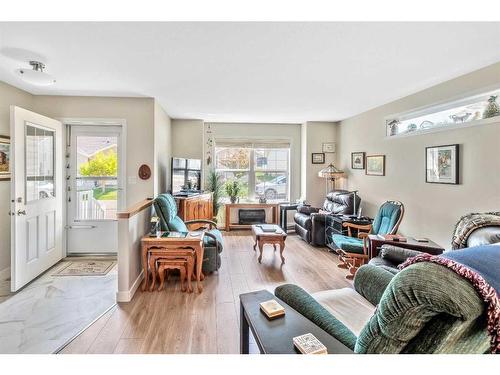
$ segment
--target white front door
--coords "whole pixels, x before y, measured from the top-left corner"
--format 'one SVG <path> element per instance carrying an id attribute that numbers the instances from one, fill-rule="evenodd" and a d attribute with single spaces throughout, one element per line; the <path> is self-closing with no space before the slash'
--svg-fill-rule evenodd
<path id="1" fill-rule="evenodd" d="M 11 163 L 12 167 L 11 191 L 11 291 L 15 292 L 63 258 L 63 171 L 62 124 L 58 121 L 15 106 L 11 106 L 10 120 L 11 136 Z"/>
<path id="2" fill-rule="evenodd" d="M 117 253 L 118 245 L 118 223 L 116 217 L 117 209 L 121 207 L 122 189 L 120 164 L 121 138 L 121 127 L 106 125 L 72 125 L 67 128 L 69 143 L 69 157 L 67 183 L 68 181 L 67 208 L 67 255 L 84 254 L 106 254 Z"/>

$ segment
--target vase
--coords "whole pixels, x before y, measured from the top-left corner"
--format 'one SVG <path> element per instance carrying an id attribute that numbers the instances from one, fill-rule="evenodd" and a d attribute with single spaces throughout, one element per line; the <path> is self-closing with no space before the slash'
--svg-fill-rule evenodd
<path id="1" fill-rule="evenodd" d="M 237 201 L 237 197 L 230 197 L 230 200 L 232 204 L 235 204 Z"/>
<path id="2" fill-rule="evenodd" d="M 497 96 L 491 96 L 488 100 L 488 104 L 485 109 L 483 113 L 483 117 L 484 119 L 494 117 L 500 115 L 500 107 L 498 103 L 496 102 Z"/>

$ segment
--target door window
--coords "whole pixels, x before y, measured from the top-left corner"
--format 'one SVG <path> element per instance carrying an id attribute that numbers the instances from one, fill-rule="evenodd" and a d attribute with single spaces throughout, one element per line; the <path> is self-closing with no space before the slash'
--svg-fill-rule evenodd
<path id="1" fill-rule="evenodd" d="M 31 123 L 26 123 L 25 128 L 25 152 L 26 174 L 26 203 L 33 202 L 42 199 L 50 198 L 55 196 L 54 185 L 54 149 L 55 145 L 54 140 L 54 131 L 46 129 Z"/>
<path id="2" fill-rule="evenodd" d="M 118 155 L 117 150 L 118 138 L 115 136 L 76 136 L 76 172 L 75 185 L 76 197 L 76 220 L 116 220 L 118 190 Z"/>

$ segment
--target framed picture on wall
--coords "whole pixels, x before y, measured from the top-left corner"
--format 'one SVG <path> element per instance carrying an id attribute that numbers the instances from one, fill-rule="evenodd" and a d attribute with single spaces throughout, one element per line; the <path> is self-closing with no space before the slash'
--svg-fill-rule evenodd
<path id="1" fill-rule="evenodd" d="M 323 153 L 312 153 L 312 164 L 324 164 L 325 162 L 325 154 Z"/>
<path id="2" fill-rule="evenodd" d="M 366 175 L 379 176 L 385 176 L 385 155 L 370 155 L 366 156 Z"/>
<path id="3" fill-rule="evenodd" d="M 447 145 L 426 147 L 426 183 L 452 184 L 459 184 L 459 144 L 453 144 L 451 145 Z"/>
<path id="4" fill-rule="evenodd" d="M 322 146 L 322 152 L 325 153 L 335 153 L 335 144 L 334 142 L 331 142 L 327 143 L 323 143 Z"/>
<path id="5" fill-rule="evenodd" d="M 0 136 L 0 181 L 6 181 L 10 180 L 11 176 L 10 155 L 10 137 L 6 136 Z"/>
<path id="6" fill-rule="evenodd" d="M 355 152 L 351 153 L 351 168 L 354 169 L 365 169 L 365 152 Z"/>

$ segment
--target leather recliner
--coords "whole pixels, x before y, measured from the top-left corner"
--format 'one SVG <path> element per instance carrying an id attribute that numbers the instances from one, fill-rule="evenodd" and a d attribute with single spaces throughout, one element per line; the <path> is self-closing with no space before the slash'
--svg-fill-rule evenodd
<path id="1" fill-rule="evenodd" d="M 294 217 L 295 225 L 295 232 L 305 241 L 314 246 L 325 246 L 325 226 L 326 216 L 331 214 L 338 215 L 349 215 L 354 214 L 354 194 L 347 194 L 348 190 L 336 190 L 327 194 L 324 202 L 322 208 L 316 208 L 306 204 L 298 206 L 297 211 Z M 360 207 L 361 200 L 359 196 L 356 196 L 356 209 Z"/>

